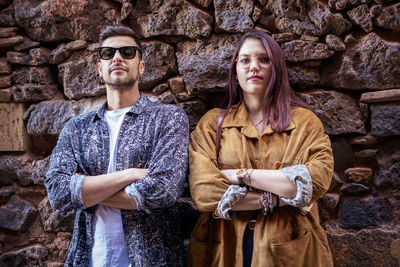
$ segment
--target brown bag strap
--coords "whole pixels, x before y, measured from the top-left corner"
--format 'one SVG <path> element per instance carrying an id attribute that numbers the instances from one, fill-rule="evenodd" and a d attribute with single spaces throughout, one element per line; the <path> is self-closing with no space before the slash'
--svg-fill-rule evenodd
<path id="1" fill-rule="evenodd" d="M 217 123 L 216 140 L 216 155 L 217 163 L 218 163 L 221 140 L 222 128 L 222 123 L 226 115 L 226 110 L 222 109 L 220 111 Z"/>

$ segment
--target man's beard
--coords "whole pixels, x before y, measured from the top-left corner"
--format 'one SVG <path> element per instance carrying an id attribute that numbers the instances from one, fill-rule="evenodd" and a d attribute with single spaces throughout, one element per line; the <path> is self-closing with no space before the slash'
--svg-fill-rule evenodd
<path id="1" fill-rule="evenodd" d="M 137 81 L 138 80 L 137 77 L 128 77 L 130 78 L 119 79 L 121 78 L 113 79 L 116 81 L 110 81 L 112 80 L 106 81 L 105 80 L 105 84 L 111 87 L 123 89 L 124 88 L 129 88 L 133 86 Z"/>

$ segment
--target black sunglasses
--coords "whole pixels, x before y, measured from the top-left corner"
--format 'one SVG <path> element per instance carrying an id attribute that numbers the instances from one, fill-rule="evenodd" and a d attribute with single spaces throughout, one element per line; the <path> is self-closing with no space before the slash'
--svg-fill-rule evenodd
<path id="1" fill-rule="evenodd" d="M 136 55 L 136 51 L 140 51 L 138 52 L 141 53 L 140 49 L 138 47 L 134 46 L 125 46 L 123 47 L 118 48 L 110 47 L 102 47 L 98 48 L 99 57 L 104 60 L 109 60 L 113 58 L 117 50 L 118 50 L 121 56 L 125 59 L 131 59 L 135 58 Z"/>

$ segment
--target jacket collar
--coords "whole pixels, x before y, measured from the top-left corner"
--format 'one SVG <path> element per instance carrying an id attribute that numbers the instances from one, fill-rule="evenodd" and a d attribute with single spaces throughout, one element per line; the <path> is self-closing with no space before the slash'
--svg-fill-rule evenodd
<path id="1" fill-rule="evenodd" d="M 144 112 L 149 100 L 142 94 L 141 93 L 139 98 L 133 106 L 131 106 L 130 110 L 126 113 L 129 114 L 135 114 L 137 115 L 143 112 Z M 104 115 L 107 105 L 107 101 L 99 108 L 94 116 L 93 121 L 94 121 L 97 119 L 104 119 Z"/>
<path id="2" fill-rule="evenodd" d="M 241 132 L 246 136 L 250 138 L 258 138 L 260 137 L 256 128 L 252 122 L 248 114 L 246 106 L 244 100 L 239 104 L 234 105 L 228 113 L 224 120 L 222 124 L 222 128 L 236 127 L 241 128 Z M 262 135 L 266 134 L 267 135 L 272 135 L 274 132 L 269 124 L 264 130 Z M 284 131 L 290 131 L 296 128 L 292 118 L 288 126 Z M 235 113 L 237 109 L 237 113 Z"/>

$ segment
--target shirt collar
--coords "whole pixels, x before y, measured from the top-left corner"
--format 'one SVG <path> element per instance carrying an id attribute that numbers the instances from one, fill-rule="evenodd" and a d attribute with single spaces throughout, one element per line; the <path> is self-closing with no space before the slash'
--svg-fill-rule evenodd
<path id="1" fill-rule="evenodd" d="M 137 115 L 143 112 L 144 112 L 149 100 L 142 94 L 141 93 L 139 98 L 127 113 L 128 114 L 135 114 Z M 94 122 L 97 119 L 104 119 L 104 115 L 107 105 L 107 101 L 102 104 L 102 105 L 98 110 L 95 115 L 93 119 Z"/>
<path id="2" fill-rule="evenodd" d="M 258 132 L 256 128 L 249 117 L 246 106 L 244 100 L 240 104 L 234 105 L 228 113 L 224 120 L 222 124 L 222 128 L 235 127 L 240 127 L 243 134 L 248 137 L 253 138 L 259 138 Z M 263 130 L 263 135 L 265 134 L 270 135 L 274 133 L 270 124 Z M 292 118 L 288 126 L 284 131 L 290 131 L 295 128 L 295 124 Z"/>

